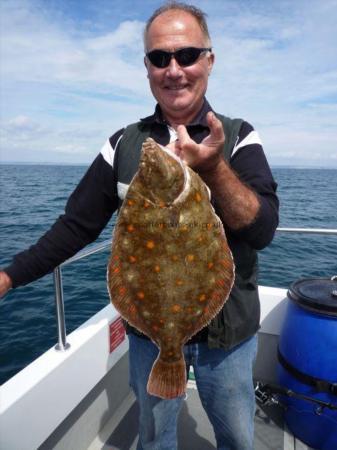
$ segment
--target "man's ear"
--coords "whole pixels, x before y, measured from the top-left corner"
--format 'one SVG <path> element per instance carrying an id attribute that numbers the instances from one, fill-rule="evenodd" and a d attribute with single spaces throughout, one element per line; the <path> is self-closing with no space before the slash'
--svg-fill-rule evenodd
<path id="1" fill-rule="evenodd" d="M 208 56 L 208 75 L 210 75 L 215 61 L 215 56 L 213 52 L 211 52 Z"/>
<path id="2" fill-rule="evenodd" d="M 148 65 L 149 63 L 146 56 L 144 56 L 144 64 L 146 68 L 147 74 L 147 78 L 149 78 L 149 70 Z"/>

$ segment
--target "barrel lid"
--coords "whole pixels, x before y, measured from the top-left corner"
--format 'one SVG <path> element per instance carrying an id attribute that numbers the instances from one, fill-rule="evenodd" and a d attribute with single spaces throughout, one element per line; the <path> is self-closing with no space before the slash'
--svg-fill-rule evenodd
<path id="1" fill-rule="evenodd" d="M 337 277 L 333 277 L 331 278 L 321 278 L 301 279 L 292 283 L 288 291 L 288 297 L 300 306 L 317 313 L 324 314 L 337 317 Z"/>

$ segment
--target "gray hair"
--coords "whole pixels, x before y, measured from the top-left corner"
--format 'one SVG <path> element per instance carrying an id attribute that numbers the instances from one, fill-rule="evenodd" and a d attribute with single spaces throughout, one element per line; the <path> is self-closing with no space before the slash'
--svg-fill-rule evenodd
<path id="1" fill-rule="evenodd" d="M 157 9 L 153 13 L 146 23 L 144 31 L 144 46 L 146 49 L 146 38 L 150 27 L 153 21 L 160 15 L 166 12 L 175 10 L 182 11 L 188 13 L 194 17 L 197 21 L 199 25 L 206 40 L 206 45 L 211 47 L 211 40 L 206 20 L 207 14 L 200 9 L 192 5 L 181 2 L 173 1 L 168 1 Z"/>

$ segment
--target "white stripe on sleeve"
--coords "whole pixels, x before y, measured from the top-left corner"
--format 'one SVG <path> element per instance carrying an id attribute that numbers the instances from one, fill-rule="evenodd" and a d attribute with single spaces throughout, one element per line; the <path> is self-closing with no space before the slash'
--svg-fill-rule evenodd
<path id="1" fill-rule="evenodd" d="M 234 146 L 233 151 L 231 157 L 241 148 L 245 146 L 256 144 L 262 145 L 262 142 L 257 131 L 253 130 L 255 131 L 252 131 L 238 144 Z"/>
<path id="2" fill-rule="evenodd" d="M 102 148 L 100 153 L 101 153 L 104 159 L 107 163 L 113 167 L 114 156 L 115 152 L 121 138 L 122 138 L 122 134 L 117 141 L 114 149 L 110 143 L 109 139 L 106 141 Z"/>

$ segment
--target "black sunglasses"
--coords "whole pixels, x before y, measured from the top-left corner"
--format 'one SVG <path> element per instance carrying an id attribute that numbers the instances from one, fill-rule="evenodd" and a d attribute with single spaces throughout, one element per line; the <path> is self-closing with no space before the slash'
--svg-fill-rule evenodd
<path id="1" fill-rule="evenodd" d="M 170 63 L 173 56 L 177 62 L 180 66 L 185 67 L 189 66 L 195 63 L 199 57 L 203 52 L 211 51 L 211 48 L 205 48 L 187 47 L 178 50 L 174 52 L 170 52 L 162 50 L 156 49 L 146 53 L 147 57 L 154 66 L 158 68 L 163 68 L 167 67 Z"/>

